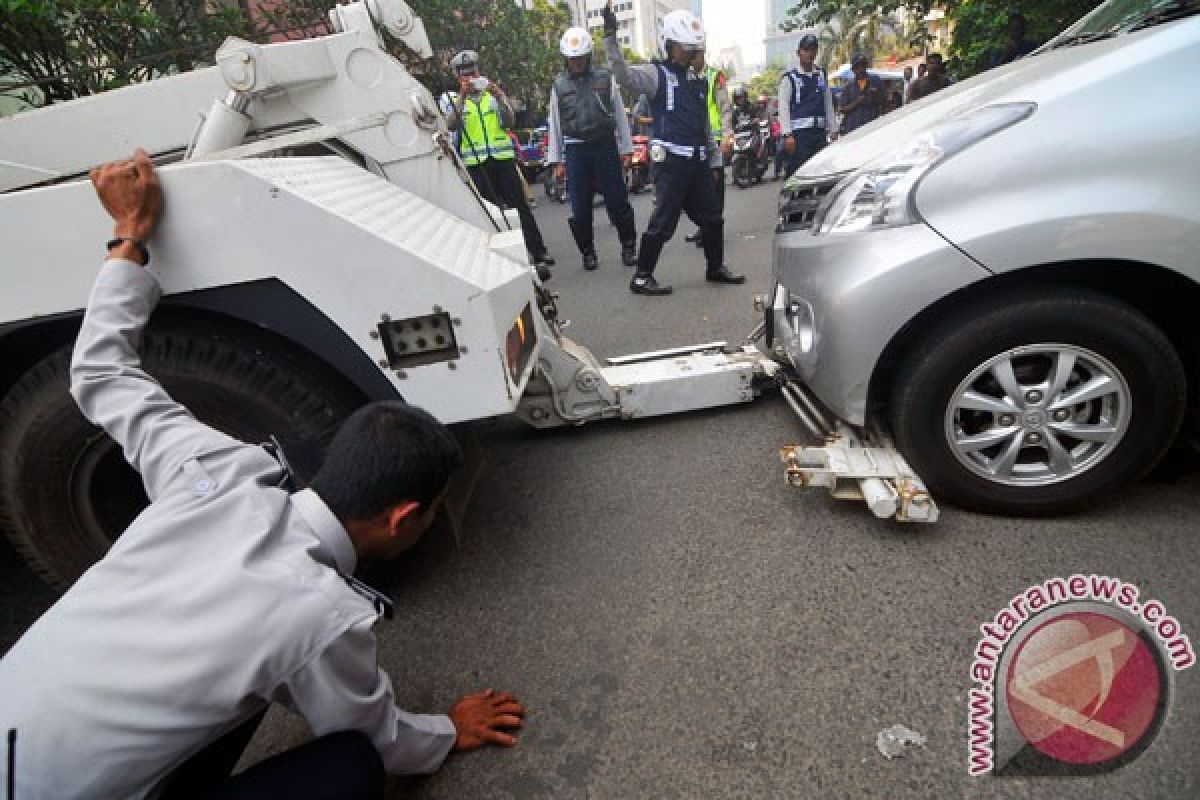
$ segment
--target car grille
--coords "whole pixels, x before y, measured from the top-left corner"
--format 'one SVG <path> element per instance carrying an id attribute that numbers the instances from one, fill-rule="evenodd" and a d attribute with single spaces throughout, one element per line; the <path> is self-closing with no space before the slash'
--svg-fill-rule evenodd
<path id="1" fill-rule="evenodd" d="M 832 190 L 843 178 L 844 174 L 805 180 L 790 180 L 782 191 L 777 232 L 785 232 L 810 230 L 819 212 Z"/>

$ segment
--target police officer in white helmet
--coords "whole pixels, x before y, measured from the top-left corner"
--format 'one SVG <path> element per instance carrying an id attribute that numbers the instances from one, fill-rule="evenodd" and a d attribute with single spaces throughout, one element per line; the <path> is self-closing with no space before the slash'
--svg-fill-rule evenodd
<path id="1" fill-rule="evenodd" d="M 628 66 L 616 38 L 617 20 L 610 3 L 604 8 L 605 51 L 618 83 L 633 92 L 644 92 L 650 102 L 655 129 L 651 144 L 651 157 L 656 161 L 655 182 L 655 208 L 643 237 L 630 290 L 636 294 L 668 295 L 673 289 L 658 284 L 653 274 L 662 248 L 674 233 L 681 212 L 685 212 L 701 228 L 706 265 L 706 280 L 714 283 L 739 284 L 746 280 L 724 265 L 723 217 L 711 169 L 720 163 L 720 154 L 708 113 L 708 84 L 701 66 L 705 42 L 703 22 L 688 11 L 671 11 L 664 19 L 659 37 L 663 58 L 648 65 Z"/>
<path id="2" fill-rule="evenodd" d="M 547 162 L 552 164 L 558 179 L 566 178 L 570 196 L 572 217 L 567 221 L 582 256 L 584 270 L 594 270 L 599 262 L 594 245 L 592 197 L 596 191 L 603 195 L 609 219 L 618 231 L 624 265 L 636 265 L 636 227 L 633 209 L 629 202 L 622 165 L 632 152 L 632 139 L 620 92 L 610 70 L 592 65 L 592 37 L 581 26 L 566 29 L 560 40 L 560 50 L 565 60 L 565 69 L 555 79 L 550 93 Z"/>

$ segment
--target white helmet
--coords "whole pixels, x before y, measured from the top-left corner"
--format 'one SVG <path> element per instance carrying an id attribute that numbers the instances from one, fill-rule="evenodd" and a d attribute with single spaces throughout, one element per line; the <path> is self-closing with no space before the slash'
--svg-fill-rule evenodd
<path id="1" fill-rule="evenodd" d="M 705 32 L 703 22 L 689 11 L 677 10 L 667 14 L 663 21 L 662 29 L 659 34 L 659 44 L 663 53 L 669 55 L 667 46 L 668 42 L 673 41 L 679 44 L 687 51 L 696 51 L 703 50 L 705 45 Z"/>
<path id="2" fill-rule="evenodd" d="M 449 65 L 456 73 L 469 72 L 478 67 L 479 57 L 475 51 L 467 49 L 460 51 L 451 58 Z"/>
<path id="3" fill-rule="evenodd" d="M 560 51 L 564 57 L 570 58 L 588 55 L 593 52 L 593 41 L 588 31 L 581 27 L 571 27 L 564 32 L 560 40 Z"/>

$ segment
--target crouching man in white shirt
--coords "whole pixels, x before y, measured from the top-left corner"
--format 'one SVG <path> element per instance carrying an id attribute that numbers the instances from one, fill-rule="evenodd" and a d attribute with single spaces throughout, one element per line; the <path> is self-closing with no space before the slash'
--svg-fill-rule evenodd
<path id="1" fill-rule="evenodd" d="M 525 711 L 513 696 L 489 690 L 464 697 L 445 715 L 415 715 L 395 707 L 391 682 L 378 665 L 374 625 L 389 603 L 352 578 L 358 558 L 393 558 L 412 546 L 431 524 L 462 455 L 452 435 L 428 413 L 399 403 L 369 404 L 344 421 L 309 489 L 292 493 L 285 487 L 286 469 L 264 447 L 243 443 L 200 423 L 141 368 L 137 343 L 161 293 L 145 246 L 159 216 L 162 195 L 150 160 L 140 149 L 133 160 L 99 167 L 91 176 L 101 202 L 115 221 L 115 236 L 89 301 L 71 364 L 71 391 L 84 415 L 112 436 L 141 475 L 151 503 L 98 562 L 0 660 L 0 735 L 7 739 L 11 758 L 0 759 L 0 773 L 21 800 L 80 798 L 380 798 L 386 773 L 426 773 L 438 769 L 451 750 L 472 750 L 489 743 L 511 746 Z M 230 779 L 229 774 L 267 707 L 277 701 L 305 717 L 317 738 L 300 748 L 275 756 Z"/>

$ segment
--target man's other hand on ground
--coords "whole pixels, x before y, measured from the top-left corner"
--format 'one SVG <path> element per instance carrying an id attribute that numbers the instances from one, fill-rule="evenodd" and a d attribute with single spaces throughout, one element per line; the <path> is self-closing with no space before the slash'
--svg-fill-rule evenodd
<path id="1" fill-rule="evenodd" d="M 513 695 L 489 689 L 480 693 L 468 695 L 459 700 L 448 713 L 458 733 L 453 750 L 462 751 L 475 750 L 488 743 L 511 747 L 516 744 L 516 736 L 500 729 L 516 729 L 522 727 L 525 710 Z"/>

